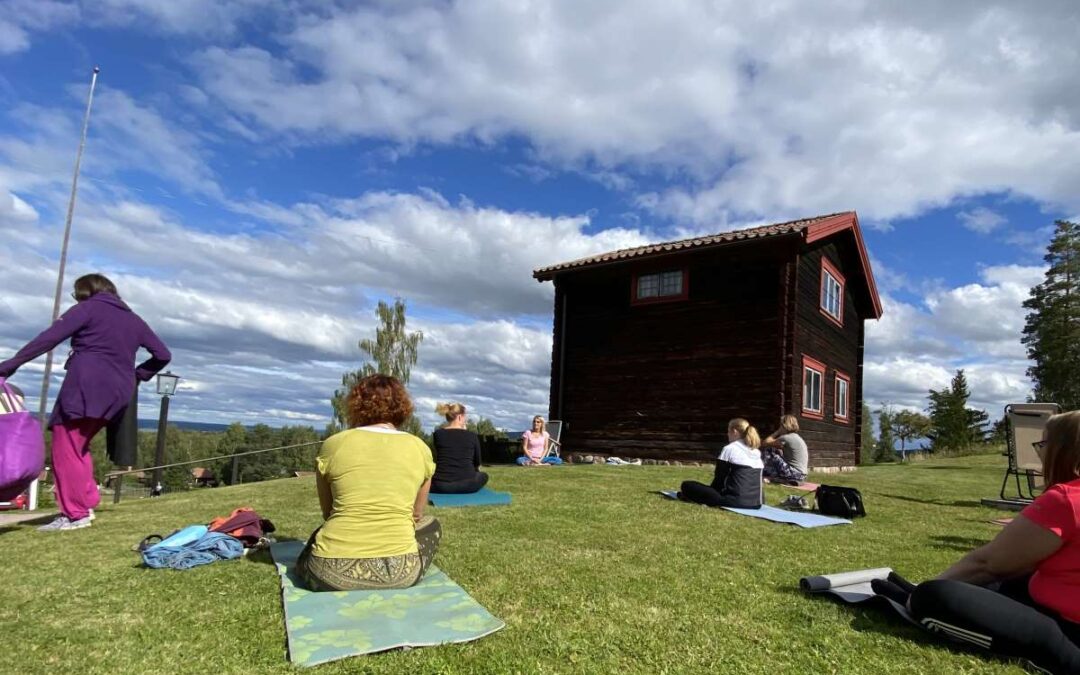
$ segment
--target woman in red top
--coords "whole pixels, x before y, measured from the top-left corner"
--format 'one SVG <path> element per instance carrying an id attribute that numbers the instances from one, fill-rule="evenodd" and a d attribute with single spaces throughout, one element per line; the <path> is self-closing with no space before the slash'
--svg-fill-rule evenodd
<path id="1" fill-rule="evenodd" d="M 1047 488 L 989 543 L 967 554 L 935 579 L 903 590 L 911 591 L 907 605 L 925 628 L 1009 657 L 1023 658 L 1053 673 L 1080 673 L 1080 410 L 1050 417 L 1041 442 L 1034 443 L 1041 459 Z M 875 590 L 894 598 L 899 588 L 887 583 L 875 583 Z"/>

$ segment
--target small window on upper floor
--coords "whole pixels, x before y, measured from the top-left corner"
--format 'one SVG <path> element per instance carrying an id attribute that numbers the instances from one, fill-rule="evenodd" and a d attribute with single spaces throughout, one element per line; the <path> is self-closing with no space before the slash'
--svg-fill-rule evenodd
<path id="1" fill-rule="evenodd" d="M 821 282 L 820 309 L 825 316 L 837 324 L 842 326 L 843 318 L 844 278 L 836 267 L 823 257 L 821 271 Z"/>
<path id="2" fill-rule="evenodd" d="M 635 276 L 633 302 L 648 302 L 683 299 L 686 295 L 685 270 L 672 270 Z"/>

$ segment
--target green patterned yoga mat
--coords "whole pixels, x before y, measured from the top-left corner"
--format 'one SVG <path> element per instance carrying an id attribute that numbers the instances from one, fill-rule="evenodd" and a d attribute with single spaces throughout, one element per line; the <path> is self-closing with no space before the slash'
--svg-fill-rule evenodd
<path id="1" fill-rule="evenodd" d="M 376 591 L 312 592 L 301 588 L 294 574 L 295 563 L 304 545 L 302 541 L 275 543 L 271 549 L 281 581 L 290 660 L 297 665 L 310 666 L 351 656 L 367 654 L 402 647 L 414 647 L 473 641 L 499 630 L 506 624 L 492 615 L 438 568 L 431 567 L 421 582 L 408 589 Z"/>

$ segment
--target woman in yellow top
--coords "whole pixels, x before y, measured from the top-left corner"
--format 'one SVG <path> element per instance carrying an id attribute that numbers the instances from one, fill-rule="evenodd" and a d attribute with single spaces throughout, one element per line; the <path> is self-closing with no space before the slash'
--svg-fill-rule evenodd
<path id="1" fill-rule="evenodd" d="M 436 519 L 423 515 L 435 466 L 428 445 L 413 435 L 397 430 L 412 414 L 413 407 L 405 388 L 395 377 L 374 375 L 361 379 L 349 394 L 347 416 L 351 428 L 326 439 L 317 457 L 317 489 L 325 523 L 313 533 L 299 559 L 296 570 L 307 587 L 315 591 L 396 588 L 411 587 L 423 577 L 437 550 L 442 528 Z"/>

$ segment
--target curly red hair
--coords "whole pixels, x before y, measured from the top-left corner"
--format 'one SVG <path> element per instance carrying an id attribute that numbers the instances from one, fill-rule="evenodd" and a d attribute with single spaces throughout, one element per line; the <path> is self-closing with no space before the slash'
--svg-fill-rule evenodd
<path id="1" fill-rule="evenodd" d="M 414 409 L 409 394 L 401 382 L 393 376 L 376 374 L 361 378 L 349 393 L 347 403 L 347 417 L 351 428 L 382 423 L 390 423 L 397 427 L 401 427 L 412 414 Z"/>

